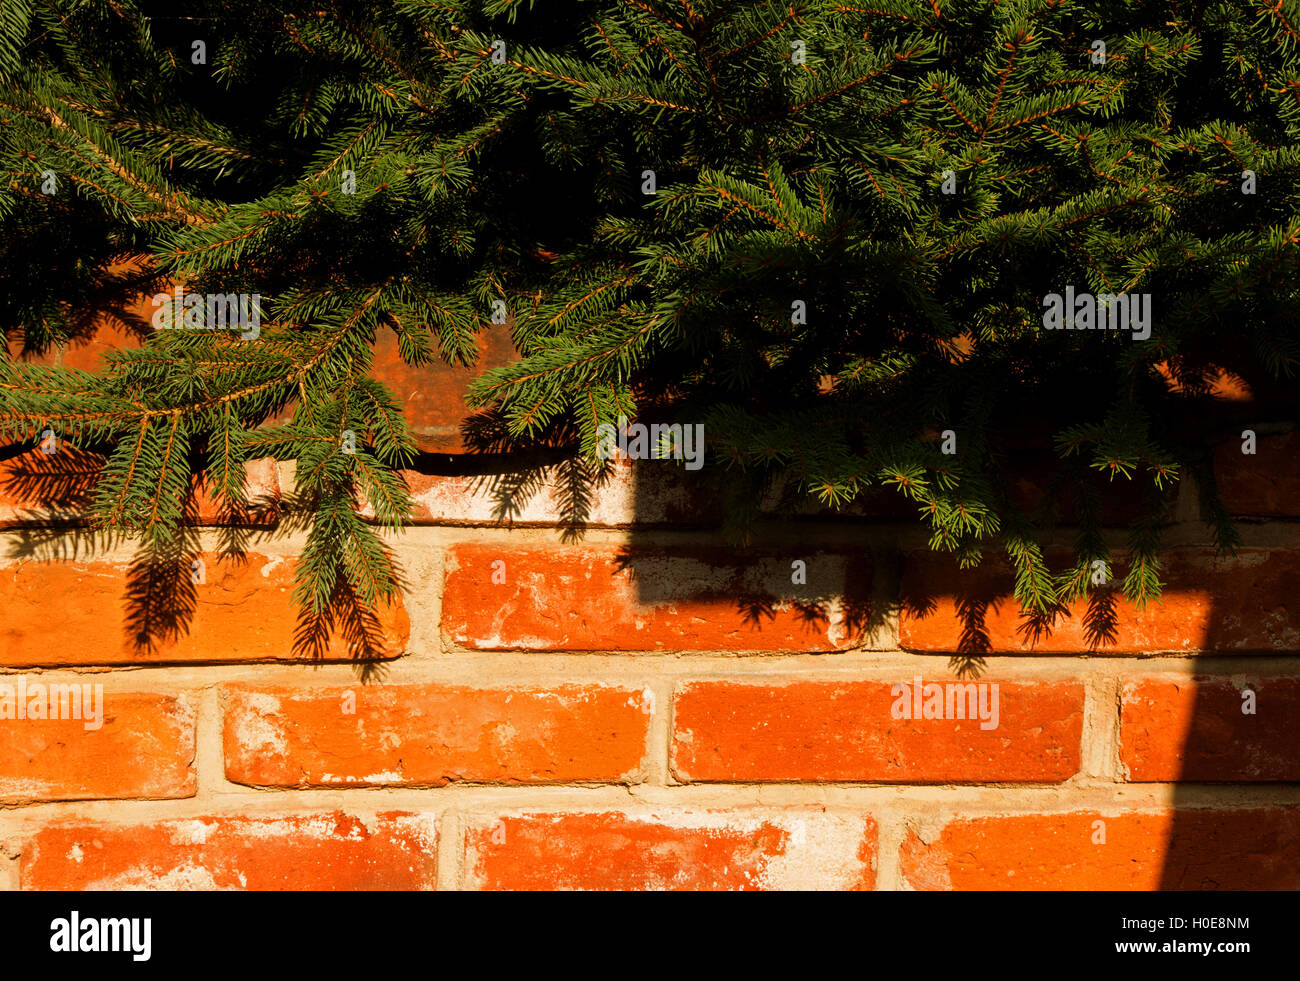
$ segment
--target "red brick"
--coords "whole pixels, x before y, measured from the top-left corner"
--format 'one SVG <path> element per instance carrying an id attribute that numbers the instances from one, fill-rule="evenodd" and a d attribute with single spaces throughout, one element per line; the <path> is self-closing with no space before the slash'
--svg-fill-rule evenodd
<path id="1" fill-rule="evenodd" d="M 1236 438 L 1219 445 L 1215 450 L 1214 469 L 1221 499 L 1229 512 L 1238 515 L 1277 517 L 1300 517 L 1300 430 L 1277 435 L 1257 435 L 1254 455 L 1242 454 L 1243 439 Z"/>
<path id="2" fill-rule="evenodd" d="M 204 552 L 205 582 L 190 586 L 188 575 L 182 576 L 185 587 L 193 589 L 193 613 L 181 617 L 179 630 L 154 630 L 152 646 L 138 643 L 139 605 L 129 589 L 130 563 L 115 561 L 26 561 L 0 566 L 0 607 L 6 611 L 0 628 L 0 664 L 11 667 L 179 662 L 222 662 L 303 659 L 318 653 L 328 659 L 349 659 L 353 654 L 337 631 L 327 649 L 317 653 L 293 643 L 299 613 L 292 601 L 295 560 L 247 552 L 243 562 Z M 401 655 L 409 635 L 409 618 L 400 602 L 381 611 L 381 633 L 374 639 L 385 657 Z M 180 604 L 156 611 L 160 624 Z"/>
<path id="3" fill-rule="evenodd" d="M 998 728 L 981 730 L 979 720 L 894 719 L 891 682 L 796 682 L 780 685 L 701 682 L 681 686 L 674 701 L 673 773 L 680 781 L 836 781 L 908 783 L 1061 782 L 1079 770 L 1084 691 L 1082 685 L 1071 683 L 998 684 Z M 963 681 L 950 677 L 922 683 L 959 684 Z M 911 698 L 911 679 L 907 679 L 907 698 Z"/>
<path id="4" fill-rule="evenodd" d="M 436 831 L 432 817 L 390 811 L 366 818 L 335 811 L 321 814 L 265 817 L 218 816 L 135 825 L 57 824 L 41 829 L 23 848 L 20 868 L 21 888 L 51 890 L 427 890 L 435 886 Z"/>
<path id="5" fill-rule="evenodd" d="M 88 678 L 59 683 L 85 685 L 80 695 L 90 695 L 90 702 L 84 702 L 80 718 L 40 719 L 0 718 L 0 804 L 19 804 L 44 801 L 121 798 L 177 798 L 193 796 L 196 790 L 194 712 L 184 697 L 106 691 L 99 702 L 101 717 L 94 719 L 94 681 Z M 40 676 L 0 675 L 0 701 L 9 705 L 0 708 L 7 716 L 18 700 L 25 679 L 28 702 L 39 693 L 38 704 L 45 705 L 48 687 L 50 679 Z"/>
<path id="6" fill-rule="evenodd" d="M 402 472 L 413 499 L 411 517 L 414 524 L 470 526 L 503 523 L 520 526 L 551 526 L 569 521 L 564 504 L 568 489 L 558 471 L 552 471 L 534 492 L 520 496 L 512 478 L 517 477 L 522 464 L 505 456 L 490 464 L 477 457 L 468 457 L 462 467 L 474 473 L 439 473 L 408 469 Z M 592 486 L 592 499 L 583 524 L 606 527 L 657 525 L 716 526 L 724 516 L 722 502 L 712 482 L 671 462 L 619 460 L 602 483 Z M 892 489 L 877 489 L 839 510 L 825 505 L 801 490 L 795 494 L 793 516 L 800 519 L 855 520 L 913 520 L 917 507 Z M 782 488 L 773 487 L 758 504 L 763 515 L 785 518 Z M 497 492 L 502 485 L 508 485 L 515 495 L 515 511 L 503 511 Z M 364 517 L 373 518 L 373 508 L 363 500 L 360 507 Z"/>
<path id="7" fill-rule="evenodd" d="M 632 812 L 525 814 L 483 820 L 467 831 L 465 868 L 470 888 L 509 890 L 694 890 L 873 889 L 875 881 L 877 834 L 875 822 L 865 815 L 827 813 L 809 808 L 698 812 L 645 808 Z"/>
<path id="8" fill-rule="evenodd" d="M 489 327 L 476 338 L 477 360 L 472 366 L 449 365 L 437 359 L 427 365 L 411 366 L 402 360 L 395 332 L 380 330 L 374 346 L 372 376 L 388 385 L 402 402 L 407 420 L 422 451 L 441 453 L 462 453 L 468 449 L 462 432 L 472 412 L 464 399 L 470 383 L 489 369 L 513 362 L 518 356 L 506 326 Z M 88 371 L 102 371 L 105 355 L 113 351 L 140 348 L 152 333 L 153 295 L 172 292 L 176 282 L 150 276 L 147 255 L 105 268 L 102 298 L 90 303 L 91 310 L 78 327 L 72 340 L 43 356 L 34 352 L 23 359 L 56 364 Z M 21 351 L 21 338 L 8 338 L 8 347 Z"/>
<path id="9" fill-rule="evenodd" d="M 1300 588 L 1300 552 L 1253 548 L 1241 549 L 1235 558 L 1216 559 L 1211 549 L 1174 549 L 1162 555 L 1164 590 L 1162 600 L 1139 611 L 1115 589 L 1107 594 L 1114 597 L 1113 622 L 1104 635 L 1092 635 L 1085 620 L 1086 605 L 1077 604 L 1035 643 L 1012 596 L 1012 574 L 1002 567 L 988 565 L 962 574 L 950 556 L 916 552 L 905 560 L 902 589 L 903 605 L 899 618 L 899 643 L 906 650 L 945 652 L 974 649 L 978 653 L 1074 653 L 1092 650 L 1120 654 L 1167 651 L 1183 652 L 1268 653 L 1300 650 L 1300 618 L 1288 610 Z M 981 624 L 987 652 L 962 640 L 979 636 Z M 1125 570 L 1118 564 L 1111 570 L 1116 587 L 1122 581 Z M 983 615 L 961 616 L 962 604 L 969 610 L 985 609 Z"/>
<path id="10" fill-rule="evenodd" d="M 46 455 L 36 446 L 0 461 L 0 528 L 30 525 L 85 523 L 102 457 L 62 443 L 56 453 Z M 277 516 L 281 495 L 275 459 L 267 457 L 248 461 L 245 467 L 244 493 L 247 504 L 233 515 L 224 514 L 202 475 L 193 475 L 190 481 L 191 497 L 187 507 L 190 522 L 201 525 L 273 523 Z"/>
<path id="11" fill-rule="evenodd" d="M 94 329 L 60 347 L 60 365 L 84 371 L 97 372 L 104 370 L 106 356 L 112 351 L 137 349 L 142 347 L 145 339 L 152 330 L 151 319 L 155 308 L 147 297 L 140 302 L 133 303 L 129 315 L 143 317 L 144 328 L 125 322 L 99 322 Z M 158 292 L 170 291 L 170 287 L 161 287 Z"/>
<path id="12" fill-rule="evenodd" d="M 154 309 L 150 301 L 153 294 L 172 288 L 150 272 L 148 255 L 140 255 L 104 265 L 97 273 L 96 282 L 85 299 L 79 299 L 71 311 L 68 340 L 40 349 L 29 347 L 21 327 L 7 335 L 5 346 L 11 357 L 24 362 L 49 366 L 55 365 L 92 371 L 102 368 L 102 356 L 110 350 L 141 347 L 142 339 L 152 332 L 151 321 Z"/>
<path id="13" fill-rule="evenodd" d="M 1121 759 L 1132 782 L 1210 781 L 1253 782 L 1300 781 L 1300 679 L 1235 680 L 1178 678 L 1131 680 L 1124 685 L 1121 709 Z M 1255 693 L 1255 714 L 1243 714 L 1243 692 L 1248 689 Z"/>
<path id="14" fill-rule="evenodd" d="M 934 836 L 909 833 L 900 850 L 905 883 L 917 890 L 1294 890 L 1300 887 L 1300 810 L 1263 808 L 1234 810 L 1184 809 L 1111 815 L 1091 812 L 984 817 L 953 820 Z M 1094 844 L 1095 821 L 1104 821 L 1104 844 Z"/>
<path id="15" fill-rule="evenodd" d="M 62 443 L 56 453 L 46 454 L 36 445 L 0 460 L 0 528 L 37 524 L 64 523 L 82 523 L 88 511 L 95 477 L 102 463 L 102 457 Z"/>
<path id="16" fill-rule="evenodd" d="M 356 686 L 343 688 L 233 688 L 228 691 L 224 735 L 227 777 L 234 782 L 264 786 L 333 786 L 442 785 L 455 781 L 526 783 L 589 782 L 632 782 L 639 781 L 646 751 L 650 708 L 650 692 L 593 686 L 567 686 L 554 689 L 478 689 L 432 685 Z"/>
<path id="17" fill-rule="evenodd" d="M 151 301 L 155 294 L 171 291 L 173 284 L 154 273 L 149 255 L 140 255 L 103 267 L 97 294 L 86 303 L 79 323 L 74 325 L 72 340 L 60 345 L 58 362 L 63 366 L 86 371 L 99 371 L 104 367 L 103 357 L 112 350 L 137 349 L 153 331 L 152 318 L 156 309 Z"/>
<path id="18" fill-rule="evenodd" d="M 461 545 L 451 551 L 443 601 L 443 628 L 455 643 L 479 649 L 582 650 L 764 650 L 816 651 L 845 649 L 858 643 L 856 626 L 832 600 L 842 596 L 852 616 L 864 609 L 872 581 L 868 558 L 809 551 L 779 557 L 718 549 L 622 550 L 599 546 L 531 548 Z M 791 585 L 791 562 L 806 561 L 807 585 Z M 505 584 L 493 584 L 493 562 L 505 562 Z"/>
<path id="19" fill-rule="evenodd" d="M 194 475 L 191 480 L 193 523 L 203 525 L 236 524 L 270 524 L 277 518 L 281 501 L 281 491 L 276 461 L 272 456 L 246 461 L 243 494 L 246 504 L 235 509 L 233 514 L 224 513 L 219 501 L 204 474 Z"/>
<path id="20" fill-rule="evenodd" d="M 395 332 L 380 330 L 374 347 L 372 376 L 387 385 L 402 403 L 406 417 L 421 451 L 441 453 L 461 453 L 467 450 L 463 432 L 464 423 L 472 413 L 464 398 L 471 382 L 489 369 L 511 363 L 517 356 L 507 328 L 502 326 L 487 329 L 476 338 L 478 361 L 472 366 L 448 365 L 440 360 L 417 367 L 406 364 L 402 359 Z"/>

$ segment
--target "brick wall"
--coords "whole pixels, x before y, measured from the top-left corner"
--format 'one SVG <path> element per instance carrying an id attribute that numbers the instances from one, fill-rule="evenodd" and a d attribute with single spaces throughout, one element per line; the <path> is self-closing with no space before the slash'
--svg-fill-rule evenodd
<path id="1" fill-rule="evenodd" d="M 1300 888 L 1300 607 L 1300 504 L 1294 433 L 1264 435 L 1253 458 L 1225 443 L 1220 458 L 1229 508 L 1242 516 L 1246 546 L 1234 560 L 1215 560 L 1186 487 L 1171 531 L 1167 599 L 1141 612 L 1121 600 L 1073 611 L 1035 644 L 1017 620 L 1007 573 L 995 565 L 962 577 L 926 550 L 922 531 L 890 510 L 767 522 L 749 550 L 726 544 L 712 503 L 667 461 L 625 466 L 601 489 L 581 538 L 561 535 L 557 488 L 541 488 L 510 524 L 494 520 L 493 485 L 511 475 L 447 458 L 410 475 L 417 524 L 393 543 L 410 585 L 403 601 L 380 616 L 384 662 L 361 669 L 338 643 L 309 657 L 295 646 L 290 587 L 302 536 L 277 523 L 278 505 L 292 491 L 292 467 L 266 461 L 252 468 L 247 559 L 220 562 L 214 514 L 195 508 L 207 569 L 183 615 L 142 645 L 129 543 L 104 541 L 76 525 L 84 487 L 76 457 L 0 451 L 0 684 L 103 684 L 104 724 L 91 732 L 81 720 L 0 719 L 0 885 L 10 888 L 714 888 L 733 889 Z M 897 688 L 920 683 L 998 685 L 997 727 L 972 718 L 899 718 Z M 420 392 L 413 419 L 440 453 L 459 449 L 448 428 L 464 373 L 422 378 L 394 371 L 402 395 Z M 67 473 L 48 480 L 55 457 Z"/>

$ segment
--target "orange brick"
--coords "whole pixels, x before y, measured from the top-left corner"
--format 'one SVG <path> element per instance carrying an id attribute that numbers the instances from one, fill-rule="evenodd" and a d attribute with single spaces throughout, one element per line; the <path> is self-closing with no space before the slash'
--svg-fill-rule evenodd
<path id="1" fill-rule="evenodd" d="M 195 475 L 191 481 L 191 503 L 193 523 L 204 525 L 231 524 L 272 524 L 277 517 L 281 499 L 281 490 L 275 458 L 268 457 L 246 461 L 243 494 L 246 504 L 225 515 L 204 474 Z"/>
<path id="2" fill-rule="evenodd" d="M 893 684 L 880 682 L 797 682 L 781 685 L 704 682 L 681 686 L 674 701 L 673 773 L 680 781 L 839 781 L 899 783 L 1061 782 L 1079 770 L 1084 691 L 1079 683 L 998 684 L 998 728 L 982 729 L 978 719 L 894 719 Z M 952 677 L 922 683 L 966 684 Z M 907 679 L 907 699 L 911 699 L 912 679 Z"/>
<path id="3" fill-rule="evenodd" d="M 56 453 L 46 454 L 35 446 L 0 461 L 0 528 L 67 523 L 86 524 L 102 457 L 66 444 L 60 444 Z M 247 461 L 244 493 L 247 505 L 232 515 L 224 514 L 202 475 L 192 475 L 190 498 L 187 504 L 187 522 L 200 525 L 273 523 L 277 515 L 281 494 L 275 460 L 270 457 Z"/>
<path id="4" fill-rule="evenodd" d="M 403 362 L 395 333 L 387 330 L 379 331 L 374 348 L 371 375 L 388 386 L 401 402 L 408 423 L 421 450 L 436 453 L 459 453 L 467 451 L 465 427 L 471 412 L 465 400 L 465 394 L 471 381 L 486 371 L 513 362 L 517 357 L 507 326 L 486 329 L 475 339 L 478 359 L 474 366 L 449 365 L 439 360 L 420 366 L 412 366 Z"/>
<path id="5" fill-rule="evenodd" d="M 49 890 L 422 890 L 435 886 L 436 828 L 432 816 L 393 812 L 364 817 L 337 812 L 306 815 L 263 817 L 218 816 L 138 825 L 58 824 L 41 829 L 23 848 L 20 867 L 21 888 Z"/>
<path id="6" fill-rule="evenodd" d="M 80 323 L 75 324 L 71 340 L 60 346 L 58 364 L 83 371 L 100 371 L 104 366 L 103 356 L 114 350 L 138 349 L 153 332 L 152 319 L 156 309 L 150 300 L 158 293 L 171 291 L 173 284 L 157 275 L 149 255 L 141 254 L 108 264 L 98 271 L 97 292 L 86 302 Z"/>
<path id="7" fill-rule="evenodd" d="M 1300 781 L 1300 679 L 1284 678 L 1248 681 L 1180 678 L 1131 680 L 1124 685 L 1121 709 L 1121 759 L 1131 781 L 1231 781 L 1235 782 Z M 1243 695 L 1247 689 L 1254 693 L 1254 714 L 1245 714 L 1242 707 L 1250 707 Z"/>
<path id="8" fill-rule="evenodd" d="M 84 521 L 93 491 L 94 478 L 102 464 L 102 457 L 65 444 L 58 444 L 56 453 L 45 454 L 37 444 L 19 452 L 17 447 L 7 448 L 14 453 L 0 461 L 0 528 L 15 527 L 29 524 L 78 523 Z"/>
<path id="9" fill-rule="evenodd" d="M 92 331 L 76 338 L 61 347 L 60 362 L 62 366 L 90 372 L 101 372 L 105 367 L 105 358 L 111 351 L 139 349 L 152 331 L 152 318 L 155 308 L 147 297 L 133 307 L 131 322 L 99 322 Z M 168 291 L 171 287 L 161 287 L 158 292 Z"/>
<path id="10" fill-rule="evenodd" d="M 92 675 L 66 683 L 80 686 L 80 718 L 0 718 L 0 804 L 18 804 L 46 801 L 108 798 L 176 798 L 193 796 L 196 790 L 194 712 L 185 697 L 105 691 L 96 699 Z M 49 697 L 51 680 L 42 676 L 0 675 L 0 712 L 7 714 L 24 693 L 38 705 L 51 705 L 65 717 L 73 703 Z"/>
<path id="11" fill-rule="evenodd" d="M 293 641 L 299 613 L 292 603 L 295 561 L 248 552 L 241 561 L 204 553 L 204 582 L 191 586 L 188 568 L 177 572 L 185 588 L 178 592 L 159 587 L 165 603 L 151 611 L 143 603 L 139 580 L 132 580 L 130 563 L 107 561 L 26 561 L 0 566 L 0 607 L 6 611 L 0 630 L 0 664 L 14 667 L 209 661 L 218 662 L 301 659 L 313 654 Z M 399 603 L 381 612 L 381 632 L 375 642 L 385 657 L 402 654 L 410 631 L 405 607 Z M 346 660 L 352 656 L 344 639 L 336 634 L 323 657 Z M 140 625 L 152 622 L 152 645 L 140 643 Z M 185 589 L 193 589 L 192 604 L 184 597 Z"/>
<path id="12" fill-rule="evenodd" d="M 867 557 L 809 551 L 780 557 L 714 549 L 620 551 L 606 547 L 512 548 L 462 544 L 451 551 L 443 601 L 443 628 L 455 643 L 479 649 L 580 650 L 632 650 L 829 651 L 852 647 L 859 641 L 853 611 L 864 611 L 870 594 L 871 572 Z M 791 584 L 793 560 L 805 561 L 807 585 Z M 504 583 L 493 583 L 494 572 L 504 573 Z"/>
<path id="13" fill-rule="evenodd" d="M 877 832 L 874 820 L 861 814 L 834 814 L 808 808 L 785 808 L 756 811 L 683 811 L 647 808 L 629 812 L 522 814 L 482 820 L 467 831 L 465 864 L 469 888 L 508 890 L 694 890 L 873 889 L 875 883 Z"/>
<path id="14" fill-rule="evenodd" d="M 483 331 L 476 339 L 477 361 L 471 366 L 449 365 L 439 360 L 420 366 L 407 365 L 402 359 L 395 332 L 384 330 L 377 336 L 372 358 L 372 376 L 389 386 L 402 403 L 406 417 L 421 450 L 436 453 L 461 453 L 467 451 L 466 430 L 471 413 L 464 396 L 472 380 L 491 368 L 510 363 L 518 357 L 507 326 L 495 326 Z M 151 275 L 150 259 L 144 255 L 106 268 L 102 301 L 70 342 L 59 347 L 57 354 L 30 352 L 26 359 L 97 372 L 105 368 L 104 356 L 116 350 L 139 349 L 153 333 L 153 295 L 171 292 L 176 283 Z M 8 347 L 16 353 L 21 351 L 22 339 L 16 336 L 8 340 Z"/>
<path id="15" fill-rule="evenodd" d="M 899 645 L 908 650 L 950 652 L 962 649 L 998 653 L 1076 653 L 1091 650 L 1120 654 L 1168 651 L 1182 652 L 1267 653 L 1300 650 L 1300 620 L 1290 611 L 1300 584 L 1300 553 L 1277 549 L 1242 548 L 1234 558 L 1216 559 L 1211 549 L 1185 548 L 1165 553 L 1164 598 L 1140 611 L 1113 590 L 1114 607 L 1089 623 L 1086 605 L 1076 604 L 1044 637 L 1032 637 L 1013 597 L 1011 573 L 994 565 L 962 573 L 950 557 L 916 552 L 905 561 L 902 589 L 903 607 L 899 617 Z M 1122 567 L 1111 570 L 1115 580 L 1123 579 Z"/>
<path id="16" fill-rule="evenodd" d="M 1300 887 L 1300 810 L 1276 808 L 1220 810 L 1186 809 L 1112 815 L 1090 812 L 954 819 L 936 836 L 909 833 L 901 850 L 903 877 L 912 889 L 1001 890 L 1294 890 Z"/>
<path id="17" fill-rule="evenodd" d="M 323 688 L 229 688 L 224 733 L 227 778 L 235 782 L 264 786 L 442 785 L 454 781 L 547 783 L 564 782 L 632 782 L 639 781 L 646 751 L 650 709 L 649 692 L 594 686 L 569 686 L 552 689 L 482 689 L 436 686 L 358 686 Z"/>
<path id="18" fill-rule="evenodd" d="M 58 348 L 52 345 L 42 349 L 30 345 L 24 328 L 20 326 L 11 328 L 4 334 L 4 348 L 10 358 L 28 364 L 35 364 L 50 366 L 58 364 Z"/>

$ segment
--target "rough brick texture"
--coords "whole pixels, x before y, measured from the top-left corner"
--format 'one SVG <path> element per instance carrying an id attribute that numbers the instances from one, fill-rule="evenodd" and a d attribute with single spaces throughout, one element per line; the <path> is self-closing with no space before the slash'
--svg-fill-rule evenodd
<path id="1" fill-rule="evenodd" d="M 639 780 L 645 756 L 650 693 L 616 688 L 573 686 L 547 690 L 486 690 L 437 686 L 358 686 L 346 688 L 240 688 L 228 692 L 224 736 L 227 778 L 238 783 L 284 786 L 318 786 L 443 785 L 453 781 L 523 783 L 601 782 L 618 783 Z"/>
<path id="2" fill-rule="evenodd" d="M 864 616 L 870 600 L 871 566 L 860 556 L 813 553 L 785 556 L 750 556 L 716 549 L 674 550 L 576 548 L 510 549 L 467 544 L 453 549 L 443 600 L 444 626 L 455 643 L 480 649 L 581 650 L 754 650 L 827 651 L 853 647 L 858 631 L 855 616 Z M 792 584 L 794 561 L 806 562 L 806 585 Z"/>
<path id="3" fill-rule="evenodd" d="M 322 651 L 294 641 L 299 616 L 291 601 L 295 561 L 248 552 L 239 560 L 204 552 L 200 584 L 189 569 L 164 570 L 158 578 L 179 580 L 181 589 L 152 592 L 148 575 L 127 561 L 21 561 L 0 566 L 0 606 L 7 612 L 0 633 L 0 665 L 19 667 L 50 665 L 101 665 L 159 662 L 219 662 L 326 658 L 347 659 L 353 655 L 344 638 L 335 634 L 329 647 Z M 401 655 L 409 634 L 409 620 L 402 603 L 384 609 L 374 649 L 386 656 Z M 153 600 L 159 593 L 172 599 Z"/>
<path id="4" fill-rule="evenodd" d="M 81 524 L 87 521 L 95 484 L 94 477 L 102 463 L 102 457 L 56 441 L 54 453 L 46 453 L 38 445 L 0 460 L 0 528 L 36 525 Z M 281 497 L 278 473 L 274 459 L 260 458 L 248 462 L 245 467 L 244 504 L 229 511 L 223 508 L 201 474 L 190 479 L 190 497 L 186 505 L 186 522 L 200 525 L 270 525 L 276 520 Z"/>
<path id="5" fill-rule="evenodd" d="M 1264 808 L 1244 810 L 1192 810 L 1110 814 L 1091 812 L 984 817 L 952 820 L 938 834 L 911 832 L 902 847 L 902 866 L 906 882 L 913 889 L 1001 890 L 1153 890 L 1300 889 L 1300 813 L 1294 809 Z"/>
<path id="6" fill-rule="evenodd" d="M 476 824 L 467 834 L 466 863 L 471 887 L 522 890 L 650 890 L 871 889 L 875 880 L 876 826 L 871 818 L 791 808 L 767 810 L 757 814 L 642 810 L 631 813 L 573 813 L 506 815 Z"/>
<path id="7" fill-rule="evenodd" d="M 1191 781 L 1248 782 L 1259 781 L 1300 782 L 1300 678 L 1260 680 L 1240 677 L 1229 680 L 1155 679 L 1128 682 L 1123 686 L 1120 729 L 1121 759 L 1131 781 Z"/>
<path id="8" fill-rule="evenodd" d="M 1207 433 L 1259 427 L 1256 455 L 1231 438 L 1214 449 L 1223 503 L 1243 520 L 1245 545 L 1234 558 L 1216 559 L 1191 495 L 1179 499 L 1164 561 L 1165 600 L 1136 611 L 1113 590 L 1035 634 L 1011 599 L 1012 576 L 990 546 L 985 566 L 962 574 L 950 556 L 925 551 L 913 503 L 883 487 L 839 513 L 771 487 L 749 548 L 729 543 L 711 461 L 697 473 L 664 461 L 620 461 L 593 491 L 575 528 L 555 457 L 470 453 L 483 430 L 462 399 L 473 376 L 512 357 L 506 329 L 482 335 L 477 365 L 402 365 L 392 332 L 380 330 L 373 372 L 403 400 L 422 452 L 409 465 L 414 527 L 391 540 L 407 581 L 402 602 L 383 609 L 364 646 L 313 642 L 290 597 L 305 536 L 293 508 L 292 468 L 264 459 L 248 464 L 247 512 L 221 515 L 200 478 L 193 481 L 190 519 L 205 551 L 198 583 L 187 568 L 141 568 L 129 543 L 104 541 L 86 525 L 96 457 L 69 447 L 0 446 L 0 854 L 0 882 L 28 889 L 770 890 L 775 889 L 1300 889 L 1300 458 L 1298 438 L 1243 381 L 1224 374 L 1209 392 L 1226 413 Z M 87 318 L 74 342 L 43 353 L 7 337 L 12 357 L 95 370 L 113 348 L 138 346 L 148 327 L 146 267 L 119 269 L 130 296 Z M 18 717 L 3 695 L 39 684 L 104 684 L 104 719 Z M 1057 462 L 1045 433 L 1017 435 L 1008 448 L 1007 489 L 1024 508 L 1037 508 Z M 1100 508 L 1117 547 L 1113 579 L 1122 579 L 1122 525 L 1134 515 L 1136 484 L 1102 482 Z M 247 537 L 244 561 L 222 560 L 212 551 L 233 534 Z M 1061 541 L 1069 544 L 1076 501 L 1060 499 Z"/>
<path id="9" fill-rule="evenodd" d="M 46 801 L 109 798 L 175 798 L 192 796 L 196 789 L 194 708 L 186 697 L 104 691 L 97 698 L 91 676 L 58 685 L 75 684 L 80 688 L 80 718 L 3 719 L 0 723 L 0 804 L 19 804 Z M 4 699 L 25 694 L 29 703 L 50 705 L 49 678 L 33 678 L 20 691 L 12 675 L 0 675 L 0 714 L 7 715 Z M 71 715 L 73 693 L 65 689 L 61 694 L 70 708 L 60 714 Z"/>
<path id="10" fill-rule="evenodd" d="M 436 361 L 416 368 L 405 364 L 401 357 L 396 334 L 389 330 L 380 331 L 376 341 L 371 374 L 390 388 L 402 402 L 407 419 L 421 450 L 439 453 L 458 453 L 467 449 L 467 412 L 464 396 L 471 381 L 483 372 L 510 362 L 516 356 L 507 326 L 489 329 L 479 336 L 477 346 L 478 361 L 473 368 Z"/>
<path id="11" fill-rule="evenodd" d="M 553 469 L 541 474 L 542 486 L 529 493 L 518 492 L 518 475 L 509 461 L 498 462 L 490 469 L 471 465 L 473 458 L 467 459 L 464 469 L 484 469 L 484 473 L 446 474 L 408 470 L 403 473 L 413 501 L 411 519 L 414 524 L 469 526 L 502 523 L 513 525 L 555 525 L 569 520 L 573 515 L 562 476 Z M 580 514 L 585 525 L 621 527 L 636 525 L 716 525 L 722 515 L 716 503 L 676 468 L 657 461 L 642 463 L 623 462 L 611 467 Z M 373 508 L 363 502 L 361 514 L 373 519 Z"/>
<path id="12" fill-rule="evenodd" d="M 908 650 L 945 652 L 967 650 L 979 653 L 1077 653 L 1089 651 L 1112 653 L 1180 652 L 1197 653 L 1293 652 L 1300 649 L 1300 615 L 1290 609 L 1300 584 L 1300 551 L 1248 548 L 1231 558 L 1216 558 L 1211 548 L 1171 549 L 1164 559 L 1166 584 L 1162 600 L 1139 611 L 1115 590 L 1110 601 L 1074 605 L 1045 637 L 1033 634 L 1012 596 L 1012 575 L 994 565 L 975 573 L 959 571 L 952 557 L 914 553 L 905 564 L 902 589 L 904 606 L 899 619 L 900 646 Z M 1111 571 L 1115 579 L 1123 577 L 1121 567 Z"/>
<path id="13" fill-rule="evenodd" d="M 24 845 L 21 874 L 23 888 L 106 890 L 141 889 L 182 890 L 418 890 L 432 887 L 435 881 L 436 825 L 428 816 L 391 812 L 368 817 L 335 812 L 298 816 L 252 817 L 208 817 L 140 825 L 50 825 Z"/>
<path id="14" fill-rule="evenodd" d="M 793 683 L 777 686 L 723 682 L 688 685 L 678 692 L 674 707 L 674 773 L 681 781 L 840 781 L 906 783 L 1061 782 L 1078 772 L 1084 695 L 1082 685 L 1065 683 L 1031 685 L 997 683 L 997 718 L 989 711 L 982 729 L 980 719 L 894 718 L 894 686 L 887 683 Z M 978 692 L 972 704 L 962 691 L 951 702 L 969 716 L 978 714 Z M 986 689 L 985 708 L 993 708 L 993 688 Z M 908 679 L 905 700 L 912 702 L 912 679 Z"/>

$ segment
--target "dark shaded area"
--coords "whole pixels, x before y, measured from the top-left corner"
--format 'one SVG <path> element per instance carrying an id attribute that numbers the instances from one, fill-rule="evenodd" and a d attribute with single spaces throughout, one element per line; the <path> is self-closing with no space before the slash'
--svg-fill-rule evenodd
<path id="1" fill-rule="evenodd" d="M 186 527 L 173 540 L 152 547 L 142 546 L 133 557 L 128 571 L 126 593 L 126 627 L 139 654 L 149 656 L 157 654 L 161 646 L 174 644 L 187 635 L 198 604 L 197 582 L 201 574 L 201 551 L 197 529 Z"/>
<path id="2" fill-rule="evenodd" d="M 15 226 L 19 230 L 0 250 L 0 316 L 0 327 L 11 355 L 20 360 L 51 361 L 61 344 L 66 357 L 95 342 L 106 330 L 141 343 L 152 333 L 151 308 L 142 309 L 136 297 L 164 292 L 168 287 L 157 273 L 141 266 L 136 255 L 121 252 L 119 248 L 105 248 L 99 256 L 88 256 L 78 242 L 75 252 L 63 257 L 57 244 L 41 239 L 49 227 L 41 224 Z M 83 219 L 68 213 L 62 219 L 75 223 Z M 59 291 L 49 294 L 50 283 L 59 284 Z"/>
<path id="3" fill-rule="evenodd" d="M 340 581 L 336 586 L 325 609 L 318 614 L 306 607 L 300 611 L 294 635 L 294 654 L 320 660 L 327 656 L 332 636 L 340 635 L 346 643 L 349 657 L 354 663 L 357 677 L 361 683 L 381 682 L 386 672 L 385 662 L 390 659 L 385 653 L 382 623 L 345 581 Z M 406 582 L 401 582 L 401 588 L 406 589 Z"/>

